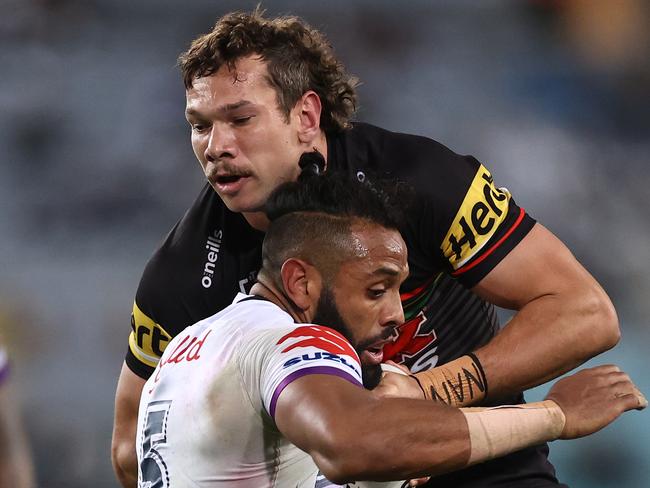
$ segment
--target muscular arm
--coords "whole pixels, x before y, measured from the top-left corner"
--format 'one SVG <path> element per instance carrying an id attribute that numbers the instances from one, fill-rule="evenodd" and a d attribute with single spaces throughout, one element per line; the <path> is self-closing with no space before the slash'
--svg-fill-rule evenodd
<path id="1" fill-rule="evenodd" d="M 399 375 L 388 375 L 377 390 L 383 395 L 422 398 L 422 393 L 431 398 L 456 406 L 469 406 L 479 404 L 485 399 L 486 385 L 488 398 L 496 399 L 539 385 L 574 368 L 590 358 L 614 346 L 619 338 L 618 322 L 614 308 L 606 293 L 557 238 L 540 224 L 536 224 L 526 237 L 482 280 L 474 287 L 474 291 L 490 302 L 502 307 L 518 310 L 510 322 L 488 344 L 474 352 L 480 363 L 468 355 L 438 367 L 414 374 L 419 383 Z"/>
<path id="2" fill-rule="evenodd" d="M 136 441 L 137 420 L 140 397 L 145 381 L 130 370 L 127 365 L 123 364 L 116 391 L 114 425 L 112 441 L 111 456 L 114 470 L 120 482 L 124 488 L 135 488 L 137 484 L 137 458 L 135 445 Z"/>
<path id="3" fill-rule="evenodd" d="M 568 439 L 588 435 L 606 426 L 627 410 L 646 408 L 647 401 L 627 376 L 614 365 L 606 365 L 582 371 L 558 381 L 549 392 L 547 401 L 520 406 L 490 409 L 479 408 L 457 409 L 441 403 L 399 398 L 382 398 L 337 376 L 315 374 L 301 377 L 290 384 L 280 394 L 275 412 L 277 428 L 294 444 L 311 455 L 323 474 L 330 480 L 339 483 L 364 479 L 384 481 L 440 474 L 494 458 L 533 445 L 559 438 Z"/>
<path id="4" fill-rule="evenodd" d="M 469 461 L 470 445 L 467 423 L 461 411 L 448 406 L 419 400 L 397 399 L 379 399 L 370 392 L 337 377 L 324 375 L 309 375 L 296 380 L 284 389 L 278 401 L 275 418 L 279 430 L 293 443 L 310 454 L 325 476 L 330 480 L 339 483 L 363 479 L 384 480 L 407 479 L 460 468 Z"/>
<path id="5" fill-rule="evenodd" d="M 578 262 L 562 242 L 540 224 L 536 224 L 530 232 L 474 289 L 481 297 L 501 307 L 518 310 L 514 317 L 492 341 L 476 352 L 485 372 L 491 398 L 519 391 L 541 384 L 574 368 L 590 358 L 614 346 L 619 340 L 618 320 L 613 305 L 605 292 L 595 280 Z"/>

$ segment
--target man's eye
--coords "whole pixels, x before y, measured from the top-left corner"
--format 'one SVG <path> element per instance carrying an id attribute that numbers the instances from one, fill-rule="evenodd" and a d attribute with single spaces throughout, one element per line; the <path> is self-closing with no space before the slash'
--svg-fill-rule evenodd
<path id="1" fill-rule="evenodd" d="M 368 293 L 371 298 L 378 298 L 382 297 L 385 294 L 386 290 L 382 288 L 383 289 L 370 289 L 369 288 Z"/>
<path id="2" fill-rule="evenodd" d="M 192 126 L 191 127 L 193 132 L 200 133 L 204 132 L 207 130 L 207 126 L 199 124 L 192 124 Z"/>
<path id="3" fill-rule="evenodd" d="M 243 125 L 247 123 L 251 120 L 253 116 L 245 116 L 243 117 L 237 117 L 233 119 L 233 123 L 236 125 Z"/>

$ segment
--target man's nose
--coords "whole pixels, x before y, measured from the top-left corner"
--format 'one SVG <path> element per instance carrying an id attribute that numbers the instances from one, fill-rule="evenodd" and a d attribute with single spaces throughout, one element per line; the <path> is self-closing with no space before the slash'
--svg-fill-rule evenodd
<path id="1" fill-rule="evenodd" d="M 225 127 L 223 127 L 219 124 L 214 124 L 211 129 L 209 139 L 204 154 L 207 161 L 212 162 L 226 158 L 235 158 L 237 154 L 236 140 L 232 131 Z"/>
<path id="2" fill-rule="evenodd" d="M 397 327 L 405 322 L 404 313 L 399 293 L 395 293 L 391 298 L 387 306 L 384 318 L 382 325 L 388 327 Z"/>

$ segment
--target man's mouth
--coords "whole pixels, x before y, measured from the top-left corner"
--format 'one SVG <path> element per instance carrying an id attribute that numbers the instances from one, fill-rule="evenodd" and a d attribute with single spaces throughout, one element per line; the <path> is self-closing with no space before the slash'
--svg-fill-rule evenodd
<path id="1" fill-rule="evenodd" d="M 235 182 L 242 178 L 242 175 L 238 175 L 232 174 L 234 175 L 221 175 L 216 177 L 216 182 L 219 184 L 226 184 Z"/>
<path id="2" fill-rule="evenodd" d="M 242 173 L 221 173 L 208 178 L 213 187 L 221 193 L 223 194 L 234 193 L 240 190 L 241 187 L 250 174 Z"/>
<path id="3" fill-rule="evenodd" d="M 386 332 L 383 338 L 366 346 L 362 346 L 361 352 L 359 354 L 362 363 L 367 364 L 381 364 L 383 361 L 383 350 L 385 345 L 395 340 L 395 330 L 393 329 Z"/>
<path id="4" fill-rule="evenodd" d="M 383 347 L 368 347 L 363 350 L 360 355 L 361 362 L 364 364 L 372 364 L 376 365 L 380 364 L 383 360 Z"/>

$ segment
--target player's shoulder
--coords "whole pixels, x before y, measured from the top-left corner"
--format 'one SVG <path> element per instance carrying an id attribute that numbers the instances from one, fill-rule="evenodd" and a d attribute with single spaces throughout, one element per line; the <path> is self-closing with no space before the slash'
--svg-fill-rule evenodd
<path id="1" fill-rule="evenodd" d="M 329 327 L 315 324 L 303 324 L 295 323 L 292 316 L 274 303 L 261 297 L 253 295 L 246 295 L 239 293 L 230 306 L 201 322 L 211 323 L 220 322 L 234 328 L 240 336 L 244 337 L 246 342 L 267 342 L 269 346 L 290 350 L 299 347 L 311 346 L 315 347 L 334 348 L 339 352 L 356 357 L 354 350 L 342 333 Z"/>
<path id="2" fill-rule="evenodd" d="M 138 296 L 168 294 L 169 290 L 177 290 L 181 286 L 186 286 L 190 281 L 183 279 L 190 271 L 201 268 L 205 259 L 207 245 L 220 246 L 223 233 L 223 229 L 229 225 L 228 220 L 232 218 L 221 200 L 207 183 L 202 189 L 196 199 L 156 247 L 145 266 L 138 289 Z"/>
<path id="3" fill-rule="evenodd" d="M 203 327 L 217 327 L 227 335 L 231 329 L 233 334 L 250 341 L 252 337 L 258 337 L 268 333 L 280 336 L 286 331 L 290 330 L 296 325 L 291 315 L 272 302 L 259 296 L 238 293 L 231 304 L 211 316 L 200 321 L 195 325 Z"/>
<path id="4" fill-rule="evenodd" d="M 395 165 L 400 167 L 413 165 L 424 161 L 430 165 L 441 167 L 448 163 L 452 164 L 465 157 L 456 153 L 440 142 L 426 136 L 393 131 L 366 123 L 357 122 L 352 125 L 348 132 L 348 136 L 351 146 L 358 145 L 367 152 L 367 156 L 385 165 Z"/>
<path id="5" fill-rule="evenodd" d="M 210 229 L 215 227 L 215 220 L 220 221 L 226 217 L 223 203 L 209 185 L 205 184 L 196 199 L 163 239 L 154 252 L 150 261 L 155 264 L 160 261 L 165 261 L 168 257 L 179 258 L 187 257 L 186 249 L 198 240 L 202 241 L 204 236 L 210 233 Z"/>
<path id="6" fill-rule="evenodd" d="M 481 165 L 476 159 L 470 156 L 459 155 L 441 143 L 428 137 L 391 131 L 368 124 L 355 123 L 344 137 L 346 160 L 353 170 L 360 171 L 368 170 L 379 174 L 389 175 L 410 183 L 416 191 L 417 195 L 436 202 L 436 206 L 440 205 L 439 200 L 455 199 L 463 195 L 477 174 Z"/>

